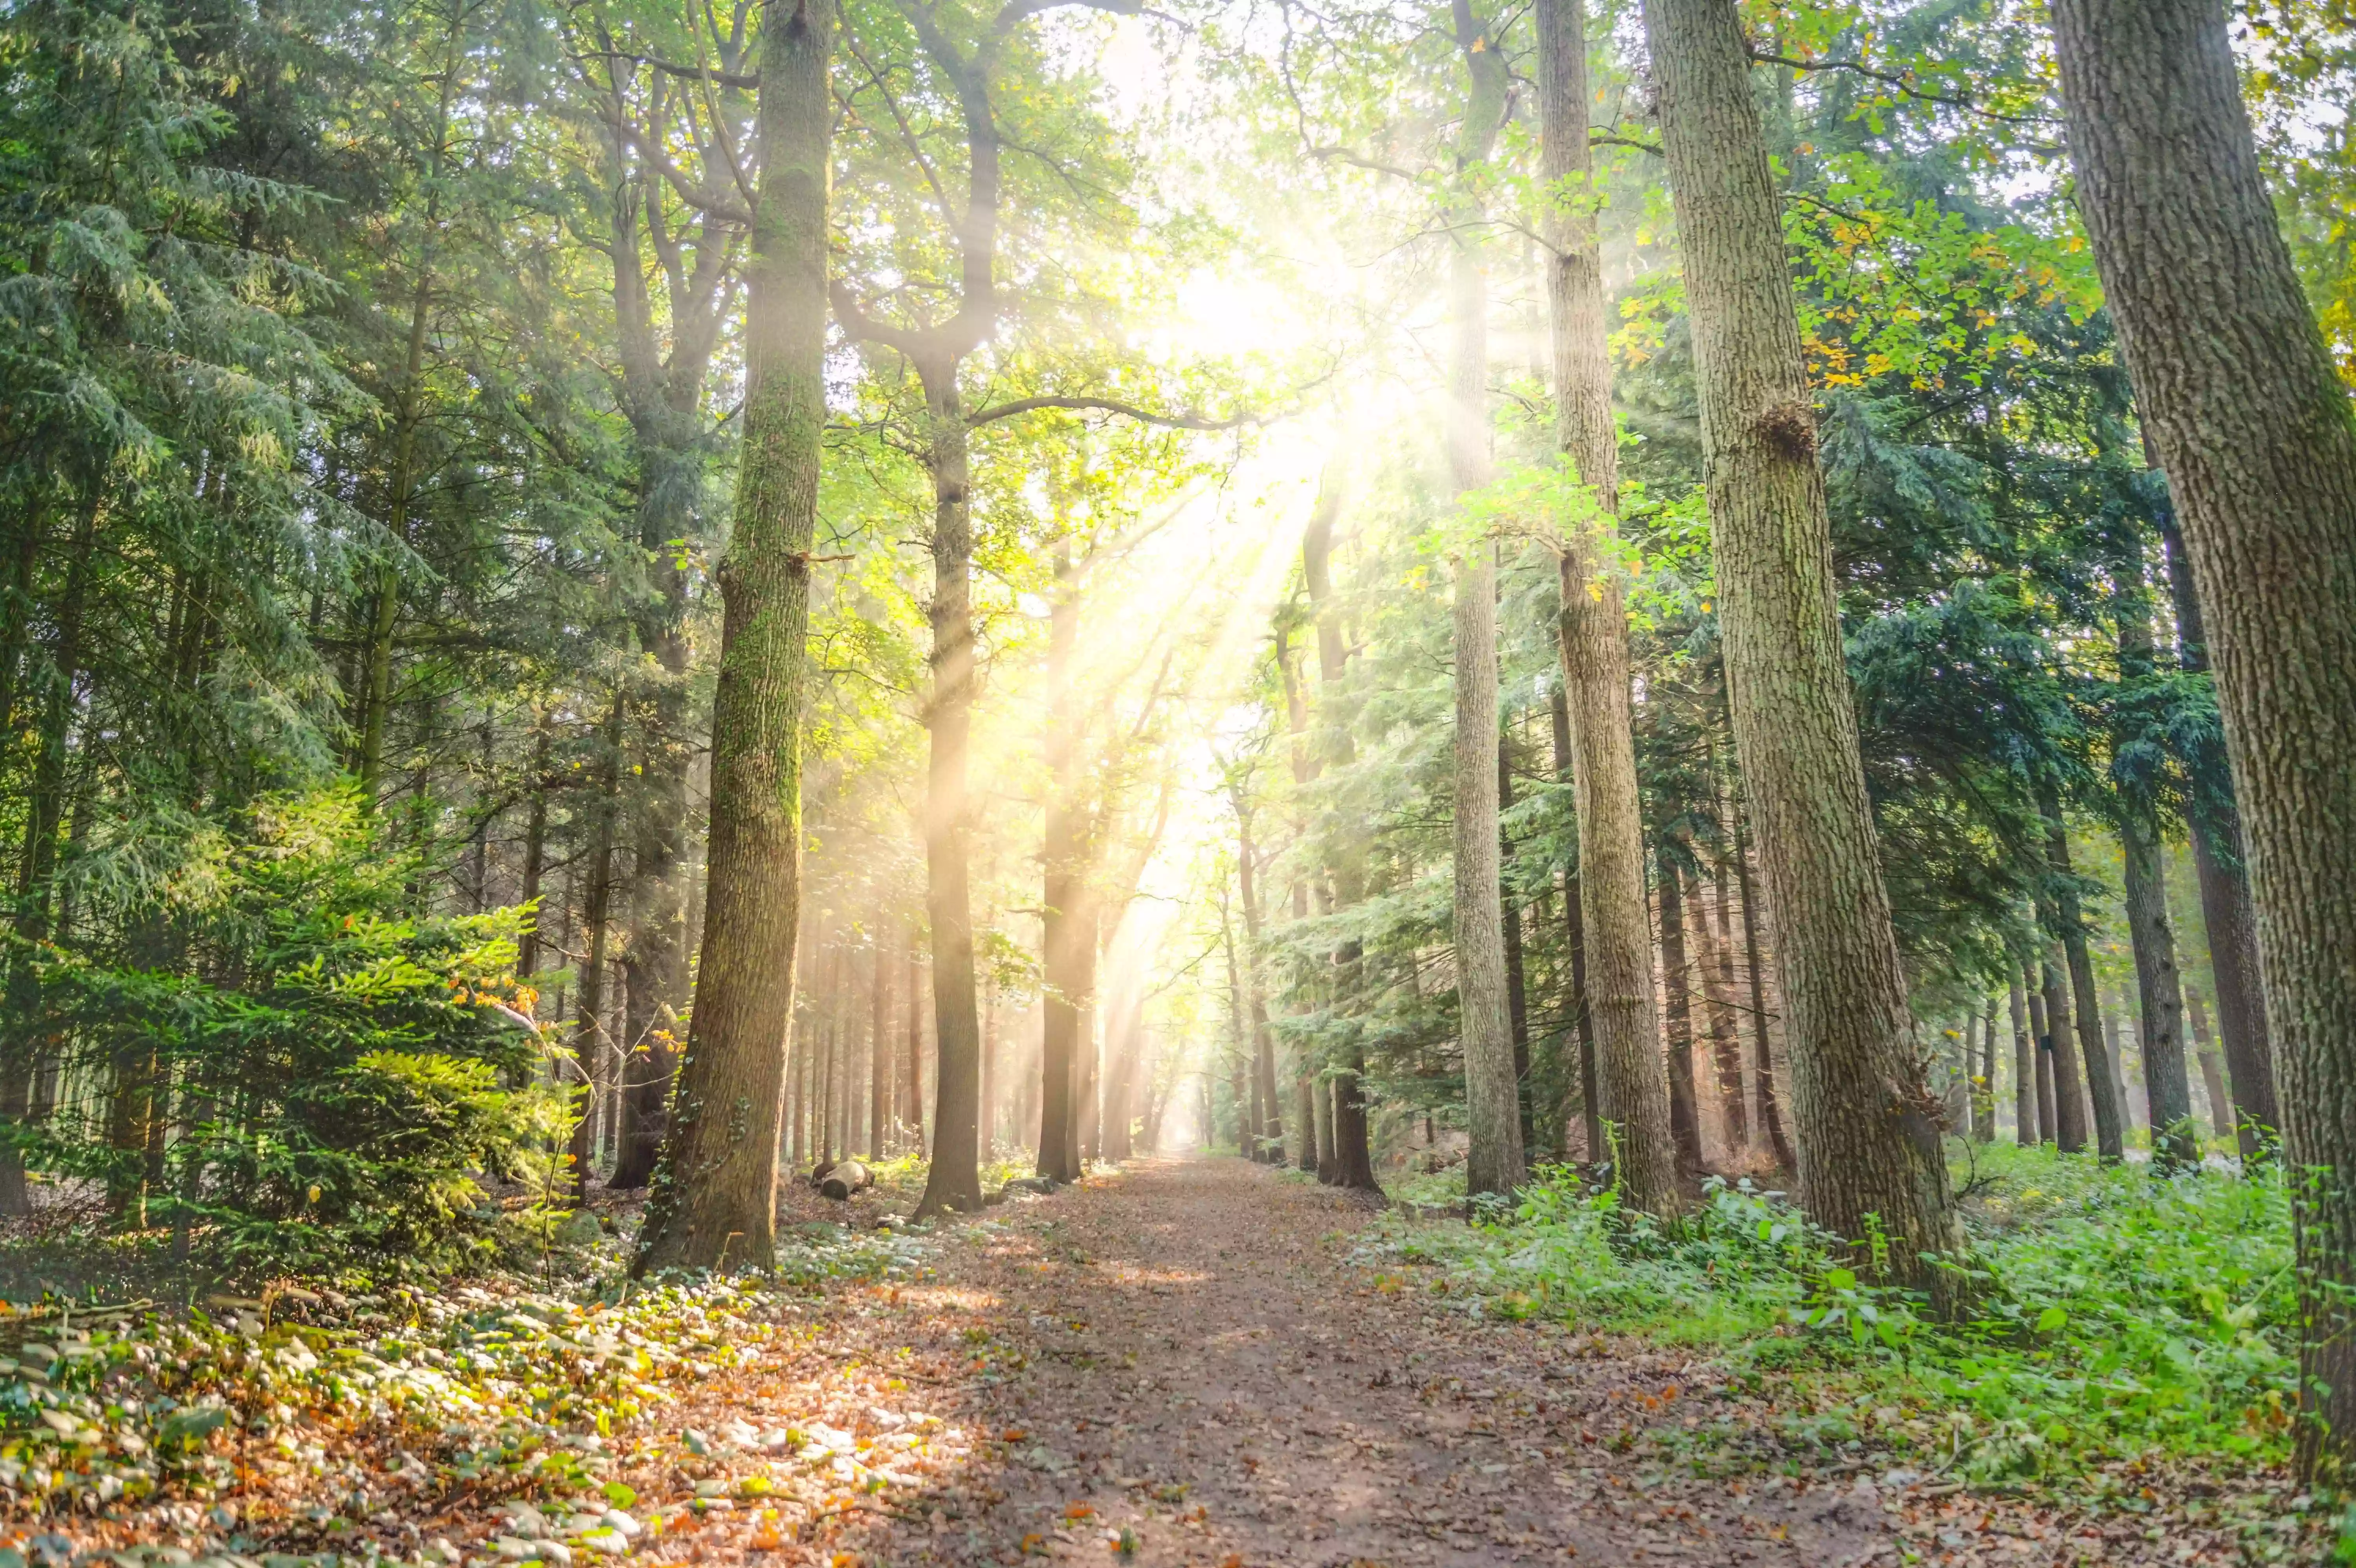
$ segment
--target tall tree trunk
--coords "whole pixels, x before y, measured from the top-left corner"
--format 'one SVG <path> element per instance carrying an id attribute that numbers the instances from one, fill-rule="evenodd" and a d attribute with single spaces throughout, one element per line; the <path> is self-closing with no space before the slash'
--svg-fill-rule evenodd
<path id="1" fill-rule="evenodd" d="M 2033 1147 L 2041 1141 L 2039 1099 L 2036 1047 L 2027 1027 L 2026 1004 L 2019 972 L 2015 969 L 2008 981 L 2008 1008 L 2014 1044 L 2016 1142 L 2022 1147 Z"/>
<path id="2" fill-rule="evenodd" d="M 1320 759 L 1310 741 L 1307 703 L 1301 677 L 1290 645 L 1290 626 L 1280 625 L 1276 639 L 1275 658 L 1286 699 L 1291 770 L 1297 804 L 1303 801 L 1308 790 L 1321 773 Z M 1320 1123 L 1312 1103 L 1312 1077 L 1316 1065 L 1305 1042 L 1296 1048 L 1291 1076 L 1297 1168 L 1311 1172 L 1332 1168 L 1331 1155 L 1321 1156 Z M 1309 912 L 1306 882 L 1296 874 L 1290 890 L 1294 922 L 1305 921 Z M 1317 527 L 1316 511 L 1325 509 L 1333 492 L 1322 486 L 1310 528 Z M 1293 827 L 1296 838 L 1305 837 L 1308 828 L 1304 811 L 1297 808 Z M 1321 912 L 1330 912 L 1329 901 L 1320 894 Z M 1304 572 L 1309 546 L 1304 534 Z"/>
<path id="3" fill-rule="evenodd" d="M 2209 947 L 2224 1057 L 2232 1077 L 2233 1108 L 2239 1153 L 2245 1163 L 2264 1157 L 2281 1125 L 2265 996 L 2259 970 L 2255 917 L 2246 869 L 2240 817 L 2229 776 L 2220 799 L 2188 813 L 2196 874 Z M 2164 512 L 2162 523 L 2181 667 L 2191 673 L 2207 672 L 2209 662 L 2203 623 L 2188 554 L 2171 512 Z"/>
<path id="4" fill-rule="evenodd" d="M 1690 308 L 1725 660 L 1737 747 L 1760 837 L 1768 904 L 1783 973 L 1799 1147 L 1800 1198 L 1817 1221 L 1844 1238 L 1862 1239 L 1870 1214 L 1889 1239 L 1894 1276 L 1945 1302 L 1952 1281 L 1928 1259 L 1961 1245 L 1935 1112 L 1911 1050 L 1906 987 L 1880 870 L 1835 593 L 1828 524 L 1774 181 L 1750 81 L 1750 53 L 1737 9 L 1720 0 L 1646 0 L 1644 11 Z"/>
<path id="5" fill-rule="evenodd" d="M 1975 1079 L 1972 1122 L 1974 1142 L 1985 1145 L 1995 1141 L 1997 1082 L 1997 1027 L 1995 1005 L 1990 1001 L 1982 1008 L 1982 1051 L 1974 1069 Z"/>
<path id="6" fill-rule="evenodd" d="M 2042 962 L 2026 977 L 2041 983 L 2029 987 L 2028 996 L 2035 1062 L 2039 1142 L 2059 1145 L 2060 1135 L 2053 1065 L 2054 1047 L 2051 1029 L 2051 999 L 2058 986 L 2058 973 L 2049 962 Z"/>
<path id="7" fill-rule="evenodd" d="M 929 743 L 925 831 L 934 996 L 936 1071 L 931 1163 L 917 1212 L 921 1217 L 980 1209 L 978 1142 L 979 1029 L 970 904 L 967 771 L 974 691 L 974 635 L 970 605 L 972 540 L 969 485 L 969 436 L 952 362 L 924 376 L 929 421 L 929 454 L 935 491 L 934 592 L 929 610 L 933 684 L 926 712 Z"/>
<path id="8" fill-rule="evenodd" d="M 587 870 L 589 880 L 583 915 L 589 941 L 580 976 L 579 1007 L 573 1041 L 573 1064 L 585 1092 L 571 1139 L 571 1189 L 577 1200 L 584 1192 L 596 1151 L 594 1117 L 617 1055 L 608 1031 L 605 1011 L 619 766 L 620 723 L 625 699 L 616 695 L 603 730 L 599 787 Z"/>
<path id="9" fill-rule="evenodd" d="M 1048 1179 L 1071 1183 L 1081 1176 L 1076 1091 L 1080 1017 L 1093 988 L 1098 923 L 1088 886 L 1090 813 L 1081 800 L 1072 667 L 1077 635 L 1077 582 L 1068 544 L 1058 544 L 1055 562 L 1055 596 L 1051 603 L 1046 678 L 1049 720 L 1045 745 L 1048 784 L 1044 838 L 1042 1063 L 1042 1117 L 1036 1171 Z"/>
<path id="10" fill-rule="evenodd" d="M 1340 497 L 1337 466 L 1329 460 L 1325 485 L 1302 539 L 1303 582 L 1315 619 L 1327 762 L 1346 766 L 1355 757 L 1349 731 L 1338 705 L 1346 660 L 1340 624 L 1332 605 L 1331 555 Z M 1326 1105 L 1332 1132 L 1319 1146 L 1331 1168 L 1320 1179 L 1345 1189 L 1381 1193 L 1372 1166 L 1365 1093 L 1366 1068 L 1362 1032 L 1354 1021 L 1330 1082 L 1321 1084 L 1321 1102 Z M 1334 897 L 1337 907 L 1354 907 L 1365 892 L 1362 846 L 1354 838 L 1345 838 L 1334 869 Z M 1354 939 L 1344 943 L 1336 953 L 1333 994 L 1344 998 L 1359 995 L 1364 959 L 1362 944 Z"/>
<path id="11" fill-rule="evenodd" d="M 1754 1031 L 1754 1072 L 1762 1120 L 1779 1169 L 1796 1169 L 1796 1158 L 1788 1136 L 1774 1083 L 1770 1016 L 1766 1001 L 1765 980 L 1767 969 L 1759 932 L 1758 908 L 1751 871 L 1746 813 L 1739 797 L 1730 802 L 1734 816 L 1734 848 Z"/>
<path id="12" fill-rule="evenodd" d="M 2356 1066 L 2347 1047 L 2356 1030 L 2356 424 L 2281 236 L 2244 108 L 2220 0 L 2061 0 L 2051 8 L 2079 198 L 2144 421 L 2178 505 L 2217 670 L 2219 700 L 2239 793 L 2288 1165 L 2336 1177 L 2295 1185 L 2302 1295 L 2300 1471 L 2310 1477 L 2338 1474 L 2356 1454 Z"/>
<path id="13" fill-rule="evenodd" d="M 1733 976 L 1727 874 L 1722 858 L 1712 866 L 1709 906 L 1696 910 L 1695 930 L 1700 950 L 1698 967 L 1708 1013 L 1716 1084 L 1730 1156 L 1739 1159 L 1749 1148 L 1750 1128 L 1741 1052 L 1733 1009 Z"/>
<path id="14" fill-rule="evenodd" d="M 1694 1075 L 1689 972 L 1686 949 L 1681 875 L 1665 849 L 1658 857 L 1661 969 L 1666 1039 L 1666 1068 L 1672 1135 L 1680 1167 L 1690 1173 L 1703 1168 L 1696 1080 Z"/>
<path id="15" fill-rule="evenodd" d="M 2220 1061 L 2213 1048 L 2202 997 L 2198 988 L 2189 986 L 2183 987 L 2191 1031 L 2209 1103 L 2215 1136 L 2224 1140 L 2235 1136 L 2237 1119 L 2233 1101 L 2229 1098 Z"/>
<path id="16" fill-rule="evenodd" d="M 1526 1158 L 1536 1138 L 1522 923 L 1518 901 L 1505 890 L 1503 868 L 1512 860 L 1511 844 L 1505 835 L 1501 820 L 1514 805 L 1508 738 L 1501 732 L 1497 748 L 1497 795 L 1500 816 L 1501 924 L 1508 1006 L 1507 1012 L 1515 1079 L 1520 1136 Z"/>
<path id="17" fill-rule="evenodd" d="M 906 990 L 908 1004 L 901 1088 L 904 1123 L 917 1155 L 926 1156 L 929 1150 L 923 1096 L 924 1025 L 925 1011 L 921 957 L 916 932 L 911 930 L 906 949 Z"/>
<path id="18" fill-rule="evenodd" d="M 1246 1153 L 1260 1163 L 1280 1163 L 1282 1142 L 1281 1115 L 1277 1098 L 1272 1035 L 1267 1008 L 1264 973 L 1260 956 L 1264 950 L 1263 923 L 1257 883 L 1257 850 L 1250 833 L 1249 819 L 1238 802 L 1238 892 L 1246 923 L 1245 990 L 1251 1029 L 1251 1076 L 1255 1115 Z"/>
<path id="19" fill-rule="evenodd" d="M 2062 1113 L 2064 1132 L 2072 1129 L 2071 1105 L 2076 1103 L 2079 1068 L 2082 1064 L 2099 1157 L 2114 1161 L 2124 1157 L 2124 1115 L 2114 1091 L 2114 1077 L 2102 1028 L 2099 997 L 2085 934 L 2085 926 L 2059 801 L 2050 786 L 2040 794 L 2048 832 L 2047 855 L 2052 876 L 2052 903 L 2073 1005 L 2076 1061 L 2067 1051 L 2068 1038 L 2056 1020 L 2056 1074 L 2067 1072 L 2071 1084 Z M 2085 1130 L 2083 1109 L 2075 1130 L 2082 1147 Z"/>
<path id="20" fill-rule="evenodd" d="M 1600 1105 L 1593 1018 L 1589 1005 L 1587 959 L 1583 911 L 1585 897 L 1581 868 L 1572 867 L 1558 872 L 1558 881 L 1564 903 L 1568 953 L 1569 994 L 1564 997 L 1569 1030 L 1576 1031 L 1576 1074 L 1585 1158 L 1592 1163 L 1606 1157 Z M 1552 684 L 1550 706 L 1554 763 L 1557 780 L 1576 785 L 1572 761 L 1573 750 L 1568 702 L 1562 680 Z"/>
<path id="21" fill-rule="evenodd" d="M 1498 713 L 1494 549 L 1477 542 L 1453 560 L 1452 653 L 1454 668 L 1453 936 L 1469 1136 L 1466 1179 L 1469 1194 L 1511 1193 L 1526 1180 L 1517 1079 L 1515 1072 L 1502 923 L 1495 755 Z M 1452 491 L 1459 496 L 1487 485 L 1492 477 L 1487 411 L 1486 290 L 1481 265 L 1482 214 L 1468 187 L 1490 153 L 1506 109 L 1507 69 L 1484 21 L 1474 16 L 1469 0 L 1453 0 L 1454 37 L 1467 69 L 1470 91 L 1455 154 L 1461 189 L 1453 212 L 1450 297 L 1450 374 L 1446 429 Z"/>
<path id="22" fill-rule="evenodd" d="M 622 963 L 626 998 L 620 1142 L 612 1186 L 619 1190 L 642 1188 L 651 1177 L 662 1143 L 666 1103 L 678 1061 L 678 1004 L 684 997 L 687 971 L 687 912 L 683 848 L 688 816 L 688 770 L 692 751 L 685 731 L 688 648 L 684 624 L 684 576 L 665 563 L 659 611 L 642 615 L 639 635 L 661 674 L 656 678 L 642 751 L 630 901 L 631 927 Z M 650 553 L 662 549 L 659 539 L 648 544 Z M 649 524 L 648 535 L 671 525 Z"/>
<path id="23" fill-rule="evenodd" d="M 1642 1212 L 1674 1213 L 1679 1200 L 1667 1091 L 1660 1068 L 1661 1026 L 1655 998 L 1642 820 L 1633 746 L 1626 621 L 1621 581 L 1607 566 L 1618 506 L 1617 453 L 1597 220 L 1583 190 L 1549 214 L 1553 253 L 1548 268 L 1558 446 L 1594 497 L 1601 516 L 1596 528 L 1568 529 L 1560 574 L 1560 645 L 1579 848 L 1577 885 L 1581 1030 L 1592 1030 L 1593 1090 L 1589 1111 L 1590 1158 L 1604 1157 L 1604 1121 L 1616 1146 L 1616 1176 L 1625 1201 Z M 1591 172 L 1585 13 L 1579 0 L 1540 0 L 1537 16 L 1544 179 L 1584 187 Z"/>
<path id="24" fill-rule="evenodd" d="M 535 707 L 526 785 L 529 792 L 524 855 L 520 879 L 519 901 L 532 912 L 530 924 L 519 940 L 518 976 L 528 983 L 538 969 L 541 944 L 541 912 L 538 906 L 542 894 L 548 817 L 550 735 L 545 712 Z"/>
<path id="25" fill-rule="evenodd" d="M 2066 962 L 2058 944 L 2049 941 L 2042 965 L 2043 1050 L 2053 1089 L 2052 1116 L 2047 1125 L 2058 1150 L 2068 1154 L 2083 1149 L 2087 1132 L 2087 1113 L 2080 1063 L 2071 1030 L 2071 1000 L 2065 975 Z"/>
<path id="26" fill-rule="evenodd" d="M 5 1016 L 0 1016 L 0 1123 L 14 1125 L 27 1119 L 47 1049 L 39 1019 L 43 1008 L 40 984 L 30 959 L 31 950 L 52 938 L 59 831 L 66 814 L 70 740 L 77 709 L 75 685 L 81 672 L 91 561 L 104 501 L 103 494 L 92 496 L 80 511 L 56 613 L 57 634 L 41 697 L 38 741 L 16 889 L 19 901 L 16 931 L 24 943 L 6 965 Z M 29 1214 L 31 1196 L 21 1155 L 14 1144 L 0 1145 L 0 1217 Z"/>
<path id="27" fill-rule="evenodd" d="M 880 1160 L 891 1153 L 891 1066 L 894 1052 L 890 1030 L 892 960 L 885 944 L 886 915 L 879 907 L 871 923 L 871 1015 L 869 1062 L 868 1157 Z"/>
<path id="28" fill-rule="evenodd" d="M 2199 1161 L 2198 1136 L 2191 1125 L 2190 1092 L 2183 1040 L 2182 996 L 2174 934 L 2167 905 L 2160 834 L 2156 806 L 2147 794 L 2122 785 L 2118 802 L 2125 901 L 2137 983 L 2139 1037 L 2154 1152 L 2162 1161 L 2189 1165 Z M 2117 628 L 2119 668 L 2123 686 L 2147 682 L 2155 673 L 2154 644 L 2140 560 L 2123 570 Z"/>
<path id="29" fill-rule="evenodd" d="M 826 218 L 830 123 L 828 70 L 835 17 L 832 0 L 766 0 L 758 129 L 761 173 L 748 270 L 750 290 L 744 332 L 747 380 L 734 536 L 719 574 L 724 618 L 714 720 L 704 943 L 694 1004 L 634 1271 L 667 1266 L 767 1265 L 773 1259 L 780 1090 L 793 1005 L 801 838 L 799 731 L 805 690 L 809 563 L 825 413 Z"/>

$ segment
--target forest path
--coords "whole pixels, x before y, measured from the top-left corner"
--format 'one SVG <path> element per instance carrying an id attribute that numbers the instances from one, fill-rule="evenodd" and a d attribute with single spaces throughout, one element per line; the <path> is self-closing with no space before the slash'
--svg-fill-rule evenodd
<path id="1" fill-rule="evenodd" d="M 1805 1488 L 1759 1475 L 1702 1479 L 1643 1434 L 1708 1421 L 1683 1356 L 1583 1338 L 1553 1326 L 1473 1321 L 1346 1260 L 1348 1239 L 1370 1216 L 1344 1197 L 1232 1158 L 1141 1160 L 1076 1190 L 1011 1205 L 950 1233 L 931 1259 L 939 1277 L 905 1289 L 863 1322 L 916 1381 L 900 1385 L 972 1444 L 958 1460 L 932 1464 L 915 1511 L 845 1515 L 855 1530 L 804 1529 L 800 1537 L 873 1563 L 1018 1562 L 1022 1553 L 1145 1563 L 1350 1565 L 1689 1562 L 1814 1565 L 1898 1558 L 1879 1499 L 1843 1479 Z M 807 1352 L 839 1367 L 849 1346 L 836 1339 Z"/>

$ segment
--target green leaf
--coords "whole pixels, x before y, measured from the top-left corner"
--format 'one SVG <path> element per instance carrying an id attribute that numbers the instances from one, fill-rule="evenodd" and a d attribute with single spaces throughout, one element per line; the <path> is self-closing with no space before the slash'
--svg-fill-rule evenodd
<path id="1" fill-rule="evenodd" d="M 635 1504 L 637 1495 L 633 1488 L 622 1483 L 616 1481 L 605 1483 L 602 1488 L 603 1495 L 611 1505 L 619 1509 L 627 1509 Z"/>
<path id="2" fill-rule="evenodd" d="M 1856 1287 L 1857 1278 L 1853 1272 L 1845 1268 L 1837 1267 L 1827 1271 L 1825 1277 L 1827 1287 L 1836 1290 L 1849 1290 Z"/>
<path id="3" fill-rule="evenodd" d="M 2051 1333 L 2064 1327 L 2069 1322 L 2069 1315 L 2066 1310 L 2057 1306 L 2051 1306 L 2041 1312 L 2036 1323 L 2036 1330 L 2040 1333 Z"/>
<path id="4" fill-rule="evenodd" d="M 178 1411 L 166 1419 L 158 1429 L 157 1446 L 166 1448 L 193 1449 L 209 1435 L 227 1424 L 230 1413 L 222 1405 Z"/>

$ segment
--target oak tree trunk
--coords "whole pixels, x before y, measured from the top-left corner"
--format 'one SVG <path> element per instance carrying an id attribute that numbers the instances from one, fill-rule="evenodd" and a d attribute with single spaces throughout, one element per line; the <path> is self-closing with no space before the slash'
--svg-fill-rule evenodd
<path id="1" fill-rule="evenodd" d="M 1865 1237 L 1869 1214 L 1890 1240 L 1895 1276 L 1944 1300 L 1949 1281 L 1927 1258 L 1960 1245 L 1935 1110 L 1910 1047 L 1906 992 L 1866 788 L 1834 586 L 1828 524 L 1775 185 L 1749 78 L 1750 54 L 1737 9 L 1720 0 L 1647 0 L 1644 7 L 1689 303 L 1724 654 L 1737 745 L 1762 855 L 1765 892 L 1784 982 L 1802 1201 L 1821 1224 L 1852 1241 Z"/>
<path id="2" fill-rule="evenodd" d="M 2338 1475 L 2356 1454 L 2356 422 L 2280 234 L 2245 112 L 2221 0 L 2057 0 L 2051 10 L 2080 203 L 2147 430 L 2169 482 L 2199 592 L 2243 819 L 2287 1164 L 2328 1175 L 2295 1186 L 2302 1316 L 2300 1467 L 2307 1476 Z"/>

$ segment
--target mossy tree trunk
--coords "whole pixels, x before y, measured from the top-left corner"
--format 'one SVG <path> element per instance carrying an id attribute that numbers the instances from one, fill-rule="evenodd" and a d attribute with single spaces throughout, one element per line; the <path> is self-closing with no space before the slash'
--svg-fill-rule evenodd
<path id="1" fill-rule="evenodd" d="M 826 223 L 831 107 L 827 76 L 836 15 L 831 0 L 766 0 L 758 127 L 761 176 L 754 214 L 744 343 L 747 380 L 734 534 L 719 572 L 724 618 L 712 741 L 710 841 L 703 946 L 690 1027 L 634 1268 L 638 1275 L 665 1266 L 768 1265 L 773 1256 L 783 1077 L 793 1001 L 800 898 L 800 727 L 806 694 L 809 572 L 825 419 Z"/>

